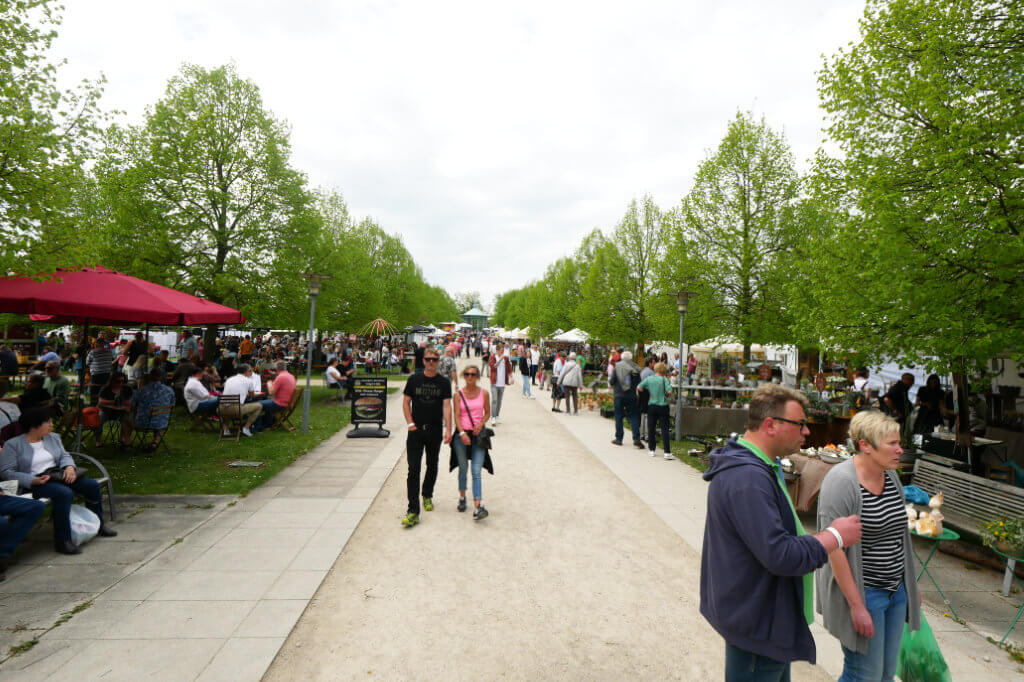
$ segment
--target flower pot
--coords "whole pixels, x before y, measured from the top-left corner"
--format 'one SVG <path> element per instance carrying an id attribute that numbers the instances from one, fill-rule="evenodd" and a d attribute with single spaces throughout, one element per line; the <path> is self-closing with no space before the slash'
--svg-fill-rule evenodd
<path id="1" fill-rule="evenodd" d="M 1024 560 L 1024 546 L 1012 544 L 1005 541 L 999 541 L 995 543 L 995 548 L 1004 555 L 1019 560 Z"/>

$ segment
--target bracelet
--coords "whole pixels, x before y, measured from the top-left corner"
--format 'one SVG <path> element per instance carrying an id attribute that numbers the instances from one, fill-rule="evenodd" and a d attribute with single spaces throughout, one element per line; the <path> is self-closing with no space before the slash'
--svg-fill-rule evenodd
<path id="1" fill-rule="evenodd" d="M 416 426 L 415 424 L 410 422 L 411 423 L 407 423 L 407 429 L 410 429 L 415 427 Z"/>
<path id="2" fill-rule="evenodd" d="M 844 549 L 844 543 L 841 535 L 838 530 L 831 526 L 828 526 L 825 530 L 831 533 L 836 539 L 838 543 L 838 549 Z"/>

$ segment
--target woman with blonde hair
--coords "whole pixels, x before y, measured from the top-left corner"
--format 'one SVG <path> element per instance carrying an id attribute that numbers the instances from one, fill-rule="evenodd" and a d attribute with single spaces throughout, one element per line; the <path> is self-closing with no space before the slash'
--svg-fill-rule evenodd
<path id="1" fill-rule="evenodd" d="M 920 602 L 902 487 L 895 471 L 900 462 L 900 426 L 897 421 L 877 411 L 861 411 L 852 418 L 849 430 L 856 452 L 853 458 L 834 467 L 825 477 L 819 497 L 817 520 L 819 529 L 827 528 L 837 518 L 856 515 L 861 519 L 863 534 L 860 544 L 829 554 L 829 561 L 816 574 L 818 606 L 825 628 L 840 640 L 845 660 L 841 682 L 852 680 L 892 681 L 894 677 L 905 623 L 912 632 L 920 629 Z"/>
<path id="2" fill-rule="evenodd" d="M 667 378 L 668 368 L 667 364 L 663 362 L 657 362 L 653 367 L 653 373 L 642 380 L 638 385 L 637 390 L 646 392 L 647 398 L 647 406 L 648 445 L 650 456 L 656 456 L 656 441 L 659 421 L 661 428 L 661 435 L 664 452 L 664 459 L 669 460 L 675 459 L 671 452 L 671 446 L 669 416 L 668 397 L 672 390 L 670 382 Z"/>
<path id="3" fill-rule="evenodd" d="M 479 386 L 480 370 L 476 365 L 467 365 L 461 373 L 466 383 L 465 388 L 458 391 L 452 402 L 456 433 L 452 440 L 452 444 L 458 463 L 458 481 L 460 498 L 456 509 L 463 513 L 466 509 L 467 467 L 471 467 L 474 502 L 475 508 L 473 518 L 477 521 L 487 518 L 488 512 L 482 503 L 482 472 L 487 454 L 486 450 L 479 444 L 480 434 L 490 416 L 490 395 Z"/>

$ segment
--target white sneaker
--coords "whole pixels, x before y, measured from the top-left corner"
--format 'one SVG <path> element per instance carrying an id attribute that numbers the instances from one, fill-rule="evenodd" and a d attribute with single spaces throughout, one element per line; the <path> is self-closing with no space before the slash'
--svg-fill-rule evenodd
<path id="1" fill-rule="evenodd" d="M 655 457 L 656 455 L 656 451 L 652 450 L 650 450 L 649 453 L 651 457 Z"/>
<path id="2" fill-rule="evenodd" d="M 222 436 L 225 437 L 230 437 L 233 435 L 232 434 L 230 430 L 223 430 L 222 432 Z"/>
<path id="3" fill-rule="evenodd" d="M 243 427 L 242 432 L 243 435 L 249 437 L 253 436 L 253 434 L 248 427 Z"/>
<path id="4" fill-rule="evenodd" d="M 672 455 L 668 453 L 664 453 L 664 459 L 667 460 L 675 460 L 676 458 Z"/>

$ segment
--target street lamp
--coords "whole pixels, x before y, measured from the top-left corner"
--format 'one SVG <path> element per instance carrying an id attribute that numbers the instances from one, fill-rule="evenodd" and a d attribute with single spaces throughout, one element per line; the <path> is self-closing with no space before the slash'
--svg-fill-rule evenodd
<path id="1" fill-rule="evenodd" d="M 675 297 L 677 310 L 680 316 L 679 331 L 679 373 L 677 383 L 677 389 L 675 423 L 675 439 L 678 441 L 682 440 L 682 406 L 683 402 L 682 385 L 684 369 L 684 357 L 683 353 L 684 345 L 684 321 L 688 306 L 688 302 L 691 292 L 683 290 L 666 294 L 666 295 Z"/>
<path id="2" fill-rule="evenodd" d="M 308 280 L 309 291 L 311 303 L 309 332 L 307 338 L 307 355 L 306 386 L 303 399 L 302 433 L 309 433 L 309 418 L 311 398 L 311 378 L 313 338 L 315 319 L 315 306 L 316 298 L 320 291 L 322 281 L 332 278 L 331 276 L 313 273 L 303 273 L 303 277 Z"/>

